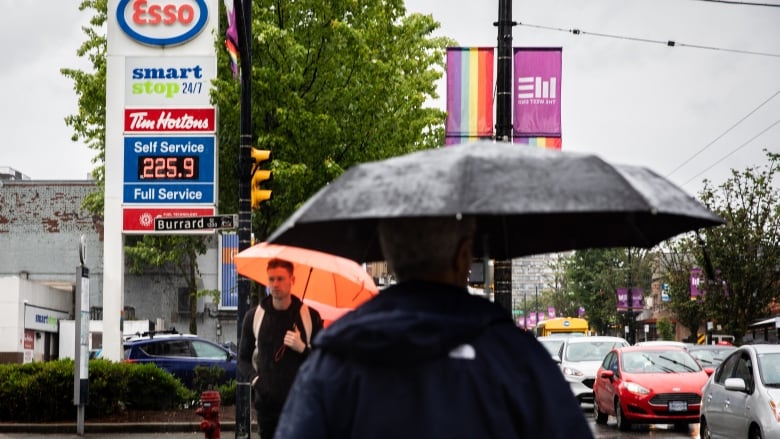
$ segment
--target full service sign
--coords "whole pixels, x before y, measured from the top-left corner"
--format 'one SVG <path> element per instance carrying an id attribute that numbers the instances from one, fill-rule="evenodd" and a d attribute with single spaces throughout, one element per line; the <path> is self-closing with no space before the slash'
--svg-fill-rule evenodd
<path id="1" fill-rule="evenodd" d="M 182 44 L 196 37 L 204 28 L 208 20 L 208 8 L 204 0 L 120 0 L 117 9 L 116 15 L 119 26 L 130 38 L 143 44 L 158 46 L 166 46 Z"/>
<path id="2" fill-rule="evenodd" d="M 138 203 L 151 204 L 167 203 L 172 204 L 213 204 L 215 200 L 215 138 L 210 136 L 167 137 L 141 136 L 136 137 L 128 136 L 124 138 L 124 183 L 123 200 L 126 205 Z"/>
<path id="3" fill-rule="evenodd" d="M 125 102 L 127 107 L 146 107 L 150 108 L 171 107 L 207 107 L 211 105 L 209 94 L 212 80 L 216 78 L 216 56 L 194 56 L 192 57 L 127 57 L 125 65 Z"/>

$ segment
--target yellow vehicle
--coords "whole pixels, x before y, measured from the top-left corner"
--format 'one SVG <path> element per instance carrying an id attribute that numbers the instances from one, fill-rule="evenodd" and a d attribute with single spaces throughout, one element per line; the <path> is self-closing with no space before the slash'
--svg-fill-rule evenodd
<path id="1" fill-rule="evenodd" d="M 567 317 L 561 317 L 559 318 L 555 318 L 541 322 L 537 326 L 536 333 L 538 337 L 556 335 L 574 336 L 581 335 L 581 336 L 588 335 L 589 331 L 587 319 Z"/>

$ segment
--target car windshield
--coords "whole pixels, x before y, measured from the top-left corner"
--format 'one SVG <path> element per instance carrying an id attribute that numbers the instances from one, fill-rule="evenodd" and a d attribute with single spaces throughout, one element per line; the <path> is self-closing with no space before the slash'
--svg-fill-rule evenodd
<path id="1" fill-rule="evenodd" d="M 780 353 L 769 353 L 767 354 L 762 354 L 758 355 L 758 364 L 762 382 L 768 387 L 776 387 L 780 388 Z"/>
<path id="2" fill-rule="evenodd" d="M 632 373 L 666 373 L 697 372 L 701 370 L 699 365 L 687 352 L 676 350 L 649 350 L 647 351 L 636 351 L 623 353 L 622 358 L 622 369 L 627 372 Z"/>
<path id="3" fill-rule="evenodd" d="M 613 348 L 621 344 L 615 341 L 597 341 L 579 342 L 574 343 L 570 343 L 565 354 L 565 360 L 571 362 L 596 361 L 602 361 L 608 352 Z"/>
<path id="4" fill-rule="evenodd" d="M 724 359 L 732 352 L 736 350 L 736 346 L 732 349 L 722 349 L 718 348 L 714 349 L 698 348 L 689 350 L 690 354 L 696 358 L 703 366 L 716 367 L 723 362 Z"/>
<path id="5" fill-rule="evenodd" d="M 558 338 L 554 339 L 549 339 L 539 340 L 542 345 L 549 351 L 551 355 L 558 355 L 560 347 L 566 339 L 563 338 Z"/>

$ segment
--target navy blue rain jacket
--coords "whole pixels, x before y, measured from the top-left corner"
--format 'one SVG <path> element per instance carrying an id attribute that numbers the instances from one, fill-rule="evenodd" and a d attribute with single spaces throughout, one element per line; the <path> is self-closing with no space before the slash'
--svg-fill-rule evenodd
<path id="1" fill-rule="evenodd" d="M 314 341 L 315 349 L 300 369 L 284 407 L 275 438 L 427 438 L 593 438 L 582 410 L 549 353 L 532 335 L 517 328 L 506 311 L 496 304 L 468 293 L 466 289 L 425 282 L 413 281 L 394 285 L 354 311 L 347 314 L 322 331 Z"/>

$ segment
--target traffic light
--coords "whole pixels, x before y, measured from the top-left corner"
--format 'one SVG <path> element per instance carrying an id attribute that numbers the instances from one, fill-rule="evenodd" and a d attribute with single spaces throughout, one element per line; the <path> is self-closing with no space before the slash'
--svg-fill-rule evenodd
<path id="1" fill-rule="evenodd" d="M 271 179 L 272 175 L 272 171 L 260 169 L 260 164 L 264 161 L 269 160 L 271 155 L 271 151 L 252 148 L 251 155 L 254 163 L 253 168 L 251 184 L 251 205 L 252 209 L 256 209 L 260 207 L 261 202 L 271 199 L 273 191 L 261 188 L 262 183 Z"/>

